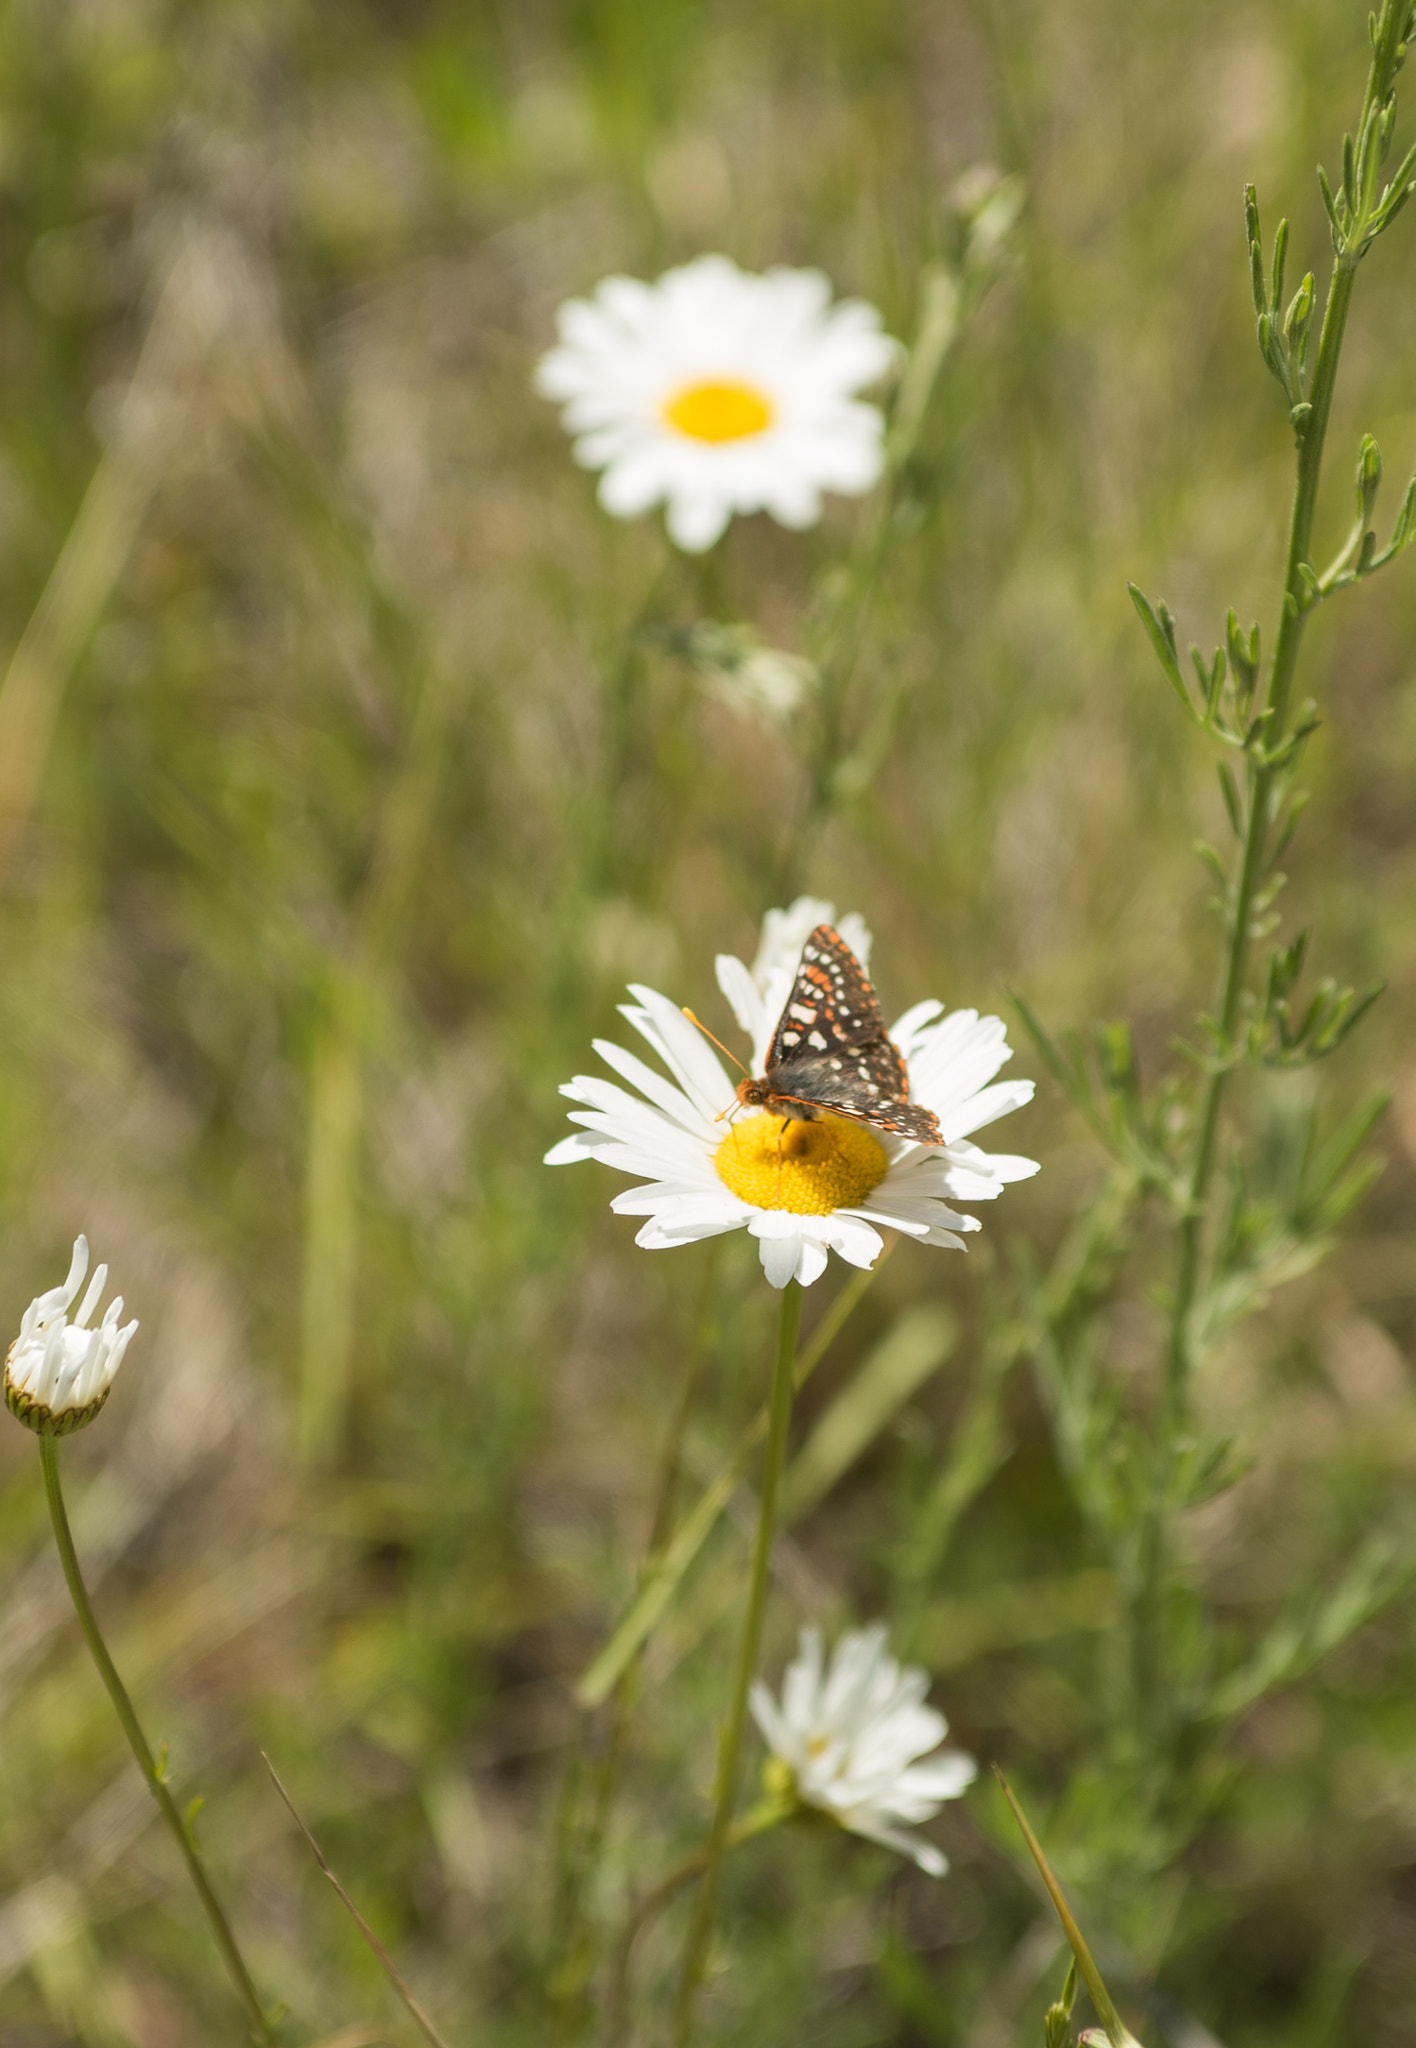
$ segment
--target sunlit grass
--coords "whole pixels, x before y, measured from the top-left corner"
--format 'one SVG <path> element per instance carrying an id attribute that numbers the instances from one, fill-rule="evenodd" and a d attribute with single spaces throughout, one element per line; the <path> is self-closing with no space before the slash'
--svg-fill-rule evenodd
<path id="1" fill-rule="evenodd" d="M 1311 172 L 1361 98 L 1364 11 L 1318 5 L 698 6 L 381 10 L 115 4 L 6 18 L 0 606 L 32 708 L 1 731 L 0 1266 L 11 1323 L 85 1227 L 144 1323 L 103 1420 L 65 1453 L 78 1544 L 121 1671 L 170 1753 L 261 1984 L 292 2005 L 291 2041 L 404 2020 L 267 1784 L 264 1746 L 345 1882 L 451 2040 L 544 2042 L 552 1821 L 578 1717 L 572 1689 L 634 1596 L 687 1356 L 702 1354 L 673 1500 L 683 1515 L 722 1469 L 766 1397 L 772 1310 L 743 1241 L 646 1259 L 608 1208 L 609 1175 L 541 1169 L 564 1125 L 557 1093 L 633 978 L 670 990 L 721 1030 L 712 955 L 750 951 L 810 776 L 779 732 L 707 690 L 673 636 L 706 612 L 810 653 L 862 508 L 837 500 L 816 534 L 739 524 L 706 570 L 672 555 L 655 520 L 611 524 L 529 379 L 562 297 L 721 247 L 745 264 L 815 263 L 913 337 L 932 265 L 957 253 L 948 191 L 980 161 L 1026 182 L 1012 259 L 950 355 L 904 485 L 911 516 L 887 563 L 849 702 L 854 719 L 901 693 L 879 775 L 824 825 L 795 881 L 869 917 L 887 1011 L 929 994 L 990 1009 L 1017 990 L 1053 1025 L 1128 1015 L 1149 1075 L 1210 989 L 1218 935 L 1190 842 L 1226 829 L 1206 750 L 1190 743 L 1125 597 L 1132 578 L 1212 646 L 1228 603 L 1272 630 L 1292 441 L 1253 343 L 1240 188 L 1293 215 L 1295 280 L 1329 249 Z M 1414 1638 L 1407 1600 L 1239 1719 L 1191 1852 L 1139 1901 L 1119 1896 L 1094 1768 L 1115 1587 L 1071 1504 L 1010 1318 L 1020 1264 L 1047 1261 L 1104 1170 L 1080 1123 L 1046 1086 L 1007 1141 L 1045 1161 L 963 1260 L 899 1246 L 803 1392 L 766 1655 L 775 1681 L 803 1620 L 892 1618 L 968 1749 L 1007 1765 L 1108 1969 L 1110 1938 L 1161 1988 L 1148 2044 L 1183 2007 L 1232 2048 L 1407 2040 Z M 1398 1512 L 1411 1489 L 1416 960 L 1416 587 L 1409 561 L 1313 620 L 1300 685 L 1322 708 L 1284 906 L 1340 980 L 1389 985 L 1358 1039 L 1318 1072 L 1327 1124 L 1388 1083 L 1387 1169 L 1334 1252 L 1210 1354 L 1199 1397 L 1255 1470 L 1186 1525 L 1186 1552 L 1223 1622 L 1246 1641 Z M 1 1434 L 0 2034 L 26 2044 L 237 2042 L 242 2032 L 87 1664 L 49 1559 L 32 1445 Z M 772 1836 L 729 1866 L 712 2038 L 843 2047 L 1038 2040 L 1061 1954 L 1000 1800 L 980 1788 L 939 1823 L 954 1870 L 939 1886 L 834 1834 Z M 644 1662 L 622 1785 L 587 1911 L 608 1936 L 632 1895 L 700 1842 L 754 1507 L 745 1489 L 714 1524 Z M 1416 457 L 1408 218 L 1363 269 L 1318 521 L 1323 562 L 1345 533 L 1358 436 L 1377 433 L 1395 489 Z M 1137 1293 L 1107 1320 L 1107 1359 L 1148 1397 L 1162 1311 Z M 1265 1079 L 1243 1125 L 1276 1158 L 1315 1085 L 1310 1073 Z M 672 1918 L 640 1956 L 642 2009 L 668 2009 L 682 1936 Z M 894 1401 L 879 1357 L 924 1325 L 953 1337 Z M 806 1339 L 846 1281 L 840 1269 L 808 1299 Z"/>

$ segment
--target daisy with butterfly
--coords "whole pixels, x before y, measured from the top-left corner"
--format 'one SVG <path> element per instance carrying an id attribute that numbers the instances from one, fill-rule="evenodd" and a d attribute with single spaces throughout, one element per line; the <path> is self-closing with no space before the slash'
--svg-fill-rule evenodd
<path id="1" fill-rule="evenodd" d="M 776 1288 L 821 1277 L 830 1250 L 861 1269 L 875 1264 L 885 1226 L 929 1244 L 957 1248 L 981 1224 L 952 1204 L 994 1199 L 1006 1184 L 1035 1174 L 1038 1163 L 1016 1155 L 986 1153 L 970 1141 L 975 1132 L 1031 1099 L 1032 1082 L 993 1079 L 1011 1055 L 1002 1020 L 925 1001 L 906 1012 L 889 1031 L 867 975 L 871 936 L 858 916 L 835 922 L 832 904 L 803 896 L 788 909 L 768 912 L 754 964 L 719 956 L 718 982 L 752 1047 L 752 1072 L 735 1084 L 697 1024 L 662 994 L 636 985 L 622 1013 L 661 1060 L 671 1080 L 621 1045 L 597 1040 L 596 1052 L 628 1088 L 597 1076 L 577 1076 L 563 1087 L 579 1130 L 546 1155 L 552 1165 L 592 1157 L 641 1179 L 611 1203 L 617 1213 L 645 1217 L 636 1242 L 661 1250 L 741 1228 L 757 1239 L 765 1275 Z"/>

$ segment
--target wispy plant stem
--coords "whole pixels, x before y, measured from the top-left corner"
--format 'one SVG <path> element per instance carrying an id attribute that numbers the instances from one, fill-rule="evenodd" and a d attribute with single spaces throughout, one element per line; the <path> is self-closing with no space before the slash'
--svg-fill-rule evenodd
<path id="1" fill-rule="evenodd" d="M 582 1706 L 599 1706 L 608 1697 L 669 1605 L 736 1491 L 743 1465 L 769 1428 L 770 1400 L 744 1429 L 735 1446 L 691 1508 L 646 1563 L 640 1587 L 610 1637 L 576 1685 L 576 1698 Z M 854 1273 L 816 1325 L 793 1373 L 795 1391 L 805 1384 L 884 1265 L 899 1239 L 889 1239 L 871 1269 Z"/>
<path id="2" fill-rule="evenodd" d="M 253 1981 L 222 1908 L 213 1891 L 191 1831 L 178 1810 L 106 1646 L 84 1584 L 63 1498 L 58 1465 L 58 1440 L 51 1434 L 40 1434 L 39 1445 L 47 1501 L 63 1571 L 85 1640 L 130 1746 L 162 1816 L 181 1853 L 257 2043 L 273 2043 L 274 2036 Z"/>
<path id="3" fill-rule="evenodd" d="M 758 1661 L 780 1491 L 792 1406 L 795 1355 L 802 1308 L 802 1286 L 793 1278 L 783 1290 L 771 1398 L 767 1446 L 764 1455 L 758 1526 L 739 1652 L 727 1717 L 721 1733 L 714 1814 L 704 1853 L 704 1872 L 690 1925 L 679 1992 L 675 2030 L 676 2048 L 687 2048 L 692 2038 L 697 2000 L 715 1920 L 721 1863 L 729 1841 L 749 1694 Z"/>
<path id="4" fill-rule="evenodd" d="M 605 2036 L 608 2048 L 621 2048 L 629 1987 L 630 1969 L 635 1944 L 655 1917 L 706 1867 L 707 1844 L 693 1851 L 635 1903 L 627 1919 L 613 1955 L 605 2011 Z M 764 1832 L 788 1817 L 792 1806 L 783 1800 L 765 1799 L 730 1826 L 725 1841 L 725 1852 Z"/>
<path id="5" fill-rule="evenodd" d="M 300 1830 L 322 1873 L 332 1887 L 399 1998 L 432 2048 L 449 2048 L 447 2043 L 397 1967 L 387 1949 L 377 1936 L 334 1871 L 318 1842 L 296 1807 L 268 1755 L 261 1753 L 278 1794 Z"/>
<path id="6" fill-rule="evenodd" d="M 846 715 L 852 680 L 867 636 L 880 584 L 895 537 L 901 482 L 918 443 L 935 386 L 960 328 L 965 303 L 959 282 L 945 269 L 925 273 L 917 335 L 901 381 L 887 439 L 884 475 L 860 527 L 852 553 L 815 628 L 820 688 L 816 739 L 808 763 L 808 782 L 801 812 L 780 853 L 776 881 L 779 896 L 792 895 L 817 836 L 842 801 L 841 772 L 847 754 Z"/>
<path id="7" fill-rule="evenodd" d="M 598 1725 L 603 1718 L 582 1705 L 569 1761 L 557 1829 L 558 1871 L 552 1914 L 548 1986 L 564 2038 L 575 2039 L 587 2015 L 586 1987 L 595 1962 L 596 1944 L 586 1899 L 603 1850 L 640 1686 L 647 1632 L 618 1674 L 609 1697 L 608 1728 Z M 709 1241 L 681 1384 L 663 1451 L 640 1584 L 660 1559 L 670 1534 L 685 1437 L 709 1348 L 718 1282 L 719 1240 Z"/>

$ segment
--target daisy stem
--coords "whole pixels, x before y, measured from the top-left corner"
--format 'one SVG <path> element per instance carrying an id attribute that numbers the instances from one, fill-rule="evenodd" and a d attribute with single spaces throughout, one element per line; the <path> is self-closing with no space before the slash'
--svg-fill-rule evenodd
<path id="1" fill-rule="evenodd" d="M 749 1695 L 759 1656 L 773 1542 L 792 1406 L 795 1355 L 802 1309 L 801 1283 L 792 1278 L 783 1290 L 760 1494 L 760 1509 L 745 1615 L 728 1714 L 721 1733 L 714 1813 L 704 1853 L 704 1868 L 689 1930 L 679 1991 L 675 2030 L 675 2048 L 687 2048 L 692 2038 L 696 2005 L 714 1925 L 722 1859 L 729 1842 Z"/>
<path id="2" fill-rule="evenodd" d="M 213 1890 L 190 1828 L 179 1812 L 167 1785 L 162 1767 L 155 1759 L 101 1633 L 84 1583 L 63 1498 L 58 1465 L 58 1439 L 51 1434 L 41 1433 L 39 1445 L 47 1501 L 65 1579 L 85 1640 L 134 1756 L 165 1822 L 181 1853 L 257 2043 L 272 2044 L 275 2038 L 250 1974 L 222 1908 Z"/>

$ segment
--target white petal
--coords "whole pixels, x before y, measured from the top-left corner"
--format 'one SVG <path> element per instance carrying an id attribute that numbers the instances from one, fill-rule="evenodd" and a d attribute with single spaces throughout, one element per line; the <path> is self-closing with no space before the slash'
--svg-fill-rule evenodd
<path id="1" fill-rule="evenodd" d="M 739 1025 L 755 1045 L 765 1026 L 769 1028 L 776 1021 L 766 1019 L 761 995 L 751 973 L 736 956 L 718 955 L 715 962 L 718 984 L 728 1002 Z"/>
<path id="2" fill-rule="evenodd" d="M 634 983 L 630 990 L 642 1007 L 642 1016 L 626 1005 L 623 1012 L 662 1056 L 686 1092 L 710 1123 L 735 1099 L 735 1088 L 704 1035 L 688 1022 L 681 1010 L 656 992 Z"/>
<path id="3" fill-rule="evenodd" d="M 768 493 L 764 494 L 763 508 L 782 525 L 794 530 L 805 530 L 819 522 L 823 510 L 820 492 L 813 483 L 785 472 L 778 472 Z"/>
<path id="4" fill-rule="evenodd" d="M 839 1210 L 829 1218 L 829 1230 L 823 1227 L 822 1237 L 838 1255 L 859 1269 L 870 1270 L 883 1248 L 883 1241 L 874 1227 L 856 1210 Z"/>
<path id="5" fill-rule="evenodd" d="M 902 1789 L 939 1803 L 960 1796 L 978 1777 L 977 1761 L 964 1751 L 946 1751 L 935 1757 L 909 1767 L 900 1779 Z"/>
<path id="6" fill-rule="evenodd" d="M 968 1098 L 946 1121 L 942 1119 L 946 1141 L 953 1143 L 1031 1101 L 1036 1090 L 1033 1081 L 1020 1079 L 996 1084 Z"/>
<path id="7" fill-rule="evenodd" d="M 820 1629 L 807 1625 L 800 1630 L 798 1656 L 788 1667 L 784 1678 L 782 1704 L 787 1719 L 798 1729 L 808 1729 L 814 1719 L 823 1666 L 823 1643 Z"/>
<path id="8" fill-rule="evenodd" d="M 861 1206 L 864 1212 L 908 1234 L 923 1237 L 934 1227 L 948 1227 L 966 1232 L 979 1230 L 981 1226 L 977 1218 L 955 1212 L 936 1200 L 912 1198 L 892 1192 L 887 1181 L 871 1194 Z"/>
<path id="9" fill-rule="evenodd" d="M 594 1077 L 578 1077 L 561 1090 L 586 1108 L 571 1112 L 571 1120 L 617 1141 L 636 1144 L 664 1162 L 687 1166 L 711 1156 L 717 1142 L 706 1119 L 696 1132 L 685 1130 L 682 1124 L 610 1082 Z"/>
<path id="10" fill-rule="evenodd" d="M 835 905 L 827 900 L 800 895 L 787 909 L 772 909 L 765 914 L 758 951 L 752 966 L 752 975 L 759 988 L 765 992 L 769 979 L 776 973 L 794 974 L 807 938 L 818 924 L 835 924 Z"/>
<path id="11" fill-rule="evenodd" d="M 804 1231 L 801 1236 L 800 1245 L 794 1276 L 802 1286 L 812 1285 L 822 1274 L 828 1263 L 827 1249 L 814 1234 Z M 763 1256 L 764 1269 L 766 1265 L 765 1250 Z"/>
<path id="12" fill-rule="evenodd" d="M 108 1277 L 107 1263 L 102 1263 L 95 1269 L 79 1308 L 72 1319 L 75 1328 L 85 1327 L 101 1296 Z"/>
<path id="13" fill-rule="evenodd" d="M 1039 1170 L 1039 1162 L 1023 1156 L 983 1153 L 974 1147 L 962 1143 L 949 1147 L 951 1171 L 955 1166 L 955 1160 L 964 1171 L 975 1172 L 992 1180 L 1007 1183 L 1032 1178 Z"/>
<path id="14" fill-rule="evenodd" d="M 925 1027 L 942 1015 L 944 1006 L 935 999 L 925 999 L 908 1009 L 889 1029 L 889 1036 L 909 1063 L 916 1051 L 916 1042 L 925 1039 Z"/>
<path id="15" fill-rule="evenodd" d="M 734 508 L 722 495 L 703 491 L 690 493 L 677 489 L 670 498 L 666 522 L 670 537 L 679 548 L 688 553 L 702 553 L 712 547 L 725 531 Z"/>
<path id="16" fill-rule="evenodd" d="M 925 1239 L 931 1222 L 918 1219 L 905 1212 L 907 1205 L 892 1204 L 888 1199 L 877 1200 L 878 1190 L 862 1204 L 848 1213 L 896 1229 L 906 1235 Z"/>
<path id="17" fill-rule="evenodd" d="M 775 1288 L 782 1289 L 797 1273 L 802 1259 L 803 1245 L 801 1219 L 786 1211 L 758 1211 L 747 1224 L 748 1232 L 759 1240 L 761 1262 L 768 1281 Z M 826 1263 L 822 1253 L 821 1264 Z"/>
<path id="18" fill-rule="evenodd" d="M 663 499 L 671 485 L 670 468 L 661 444 L 652 442 L 613 461 L 604 469 L 598 489 L 598 498 L 604 509 L 617 518 L 638 517 Z M 577 445 L 576 456 L 587 455 L 586 467 L 596 467 L 594 447 L 583 442 Z"/>
<path id="19" fill-rule="evenodd" d="M 749 1697 L 750 1711 L 769 1749 L 774 1755 L 785 1758 L 791 1738 L 789 1730 L 768 1688 L 759 1680 L 753 1683 Z"/>
<path id="20" fill-rule="evenodd" d="M 851 1819 L 848 1824 L 852 1832 L 891 1849 L 912 1860 L 927 1874 L 937 1877 L 946 1875 L 949 1865 L 942 1853 L 924 1838 L 861 1817 Z"/>
<path id="21" fill-rule="evenodd" d="M 61 1305 L 66 1308 L 76 1295 L 86 1273 L 90 1254 L 88 1242 L 84 1235 L 80 1234 L 75 1239 L 72 1251 L 70 1268 L 59 1293 Z"/>
<path id="22" fill-rule="evenodd" d="M 635 1242 L 638 1247 L 654 1250 L 677 1248 L 686 1244 L 726 1233 L 741 1226 L 737 1219 L 705 1221 L 696 1224 L 684 1222 L 672 1227 L 662 1217 L 654 1216 L 647 1221 L 636 1235 Z"/>
<path id="23" fill-rule="evenodd" d="M 655 1215 L 668 1226 L 680 1218 L 694 1222 L 721 1219 L 726 1223 L 743 1224 L 755 1213 L 749 1206 L 731 1195 L 725 1187 L 699 1188 L 667 1182 L 642 1183 L 615 1196 L 610 1205 L 613 1213 L 629 1215 Z"/>
<path id="24" fill-rule="evenodd" d="M 703 1132 L 704 1119 L 696 1104 L 684 1092 L 656 1073 L 634 1054 L 608 1041 L 598 1039 L 593 1042 L 595 1051 L 616 1072 L 686 1131 L 697 1137 Z"/>
<path id="25" fill-rule="evenodd" d="M 949 1192 L 957 1200 L 976 1202 L 996 1199 L 1002 1192 L 1006 1181 L 1004 1176 L 995 1176 L 986 1171 L 980 1171 L 970 1166 L 951 1164 L 949 1176 Z M 1032 1171 L 1036 1171 L 1035 1162 L 1025 1162 Z M 1015 1174 L 1012 1178 L 1029 1177 Z"/>
<path id="26" fill-rule="evenodd" d="M 968 1247 L 962 1237 L 942 1227 L 935 1227 L 923 1238 L 915 1239 L 918 1243 L 936 1248 L 945 1248 L 967 1251 Z"/>
<path id="27" fill-rule="evenodd" d="M 597 1140 L 593 1133 L 577 1132 L 559 1142 L 543 1156 L 543 1164 L 554 1165 L 577 1162 L 583 1159 L 594 1157 Z"/>

